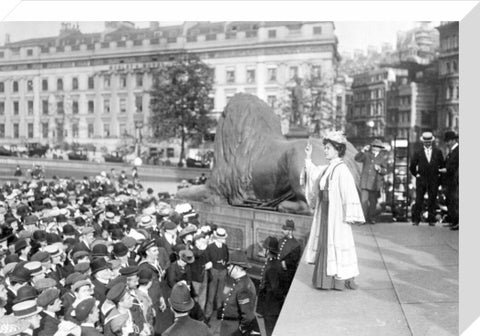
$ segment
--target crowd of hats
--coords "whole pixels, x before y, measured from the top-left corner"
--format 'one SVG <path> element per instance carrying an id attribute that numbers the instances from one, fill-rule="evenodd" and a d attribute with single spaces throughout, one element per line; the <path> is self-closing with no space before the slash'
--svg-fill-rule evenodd
<path id="1" fill-rule="evenodd" d="M 8 327 L 14 332 L 24 330 L 25 326 L 22 320 L 52 306 L 59 298 L 65 303 L 64 294 L 69 291 L 75 292 L 86 286 L 92 287 L 92 277 L 107 269 L 114 274 L 107 286 L 106 298 L 114 303 L 119 302 L 127 290 L 126 278 L 137 274 L 139 285 L 146 284 L 152 279 L 152 273 L 140 270 L 135 265 L 156 242 L 152 237 L 152 232 L 174 232 L 179 239 L 190 236 L 192 240 L 206 237 L 227 238 L 227 231 L 212 224 L 200 225 L 198 215 L 189 203 L 174 204 L 171 199 L 161 199 L 150 192 L 145 195 L 142 186 L 125 181 L 121 183 L 105 173 L 95 177 L 79 179 L 69 178 L 37 179 L 14 183 L 8 182 L 1 187 L 0 198 L 0 277 L 5 277 L 6 287 L 17 286 L 13 300 L 0 297 L 0 306 L 8 308 L 6 317 L 0 318 L 0 333 L 8 334 Z M 94 296 L 76 303 L 72 314 L 79 324 L 86 320 L 98 302 Z M 185 311 L 194 303 L 182 286 L 178 285 L 172 293 L 172 306 L 179 311 Z M 176 243 L 173 248 L 175 258 L 189 264 L 195 261 L 194 253 L 184 244 Z M 133 259 L 133 266 L 122 265 L 120 259 L 127 256 Z M 123 325 L 125 316 L 120 316 L 111 326 Z M 232 261 L 246 266 L 246 260 Z M 64 314 L 67 308 L 63 306 L 60 314 Z"/>

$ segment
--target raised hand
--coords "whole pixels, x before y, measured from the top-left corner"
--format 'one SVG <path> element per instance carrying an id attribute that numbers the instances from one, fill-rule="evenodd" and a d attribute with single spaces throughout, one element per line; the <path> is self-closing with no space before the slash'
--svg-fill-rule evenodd
<path id="1" fill-rule="evenodd" d="M 311 159 L 312 149 L 312 145 L 309 140 L 309 143 L 308 141 L 307 145 L 305 149 L 306 157 L 307 159 Z"/>

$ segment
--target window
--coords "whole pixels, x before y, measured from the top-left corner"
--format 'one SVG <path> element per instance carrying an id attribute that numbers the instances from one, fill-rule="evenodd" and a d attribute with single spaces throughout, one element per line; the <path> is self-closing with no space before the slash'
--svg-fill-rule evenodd
<path id="1" fill-rule="evenodd" d="M 452 68 L 453 72 L 458 72 L 458 66 L 456 61 L 453 61 L 452 64 Z"/>
<path id="2" fill-rule="evenodd" d="M 110 124 L 104 124 L 104 137 L 109 137 L 110 135 Z"/>
<path id="3" fill-rule="evenodd" d="M 78 80 L 78 78 L 74 77 L 72 80 L 72 90 L 78 90 L 79 85 Z"/>
<path id="4" fill-rule="evenodd" d="M 0 138 L 5 138 L 5 124 L 0 124 Z"/>
<path id="5" fill-rule="evenodd" d="M 137 73 L 135 78 L 136 82 L 136 87 L 143 87 L 143 74 L 141 73 Z"/>
<path id="6" fill-rule="evenodd" d="M 93 123 L 89 123 L 87 127 L 88 131 L 88 137 L 91 138 L 94 136 L 94 125 Z"/>
<path id="7" fill-rule="evenodd" d="M 271 108 L 275 108 L 276 101 L 277 97 L 274 95 L 269 95 L 268 97 L 267 95 L 267 100 L 268 104 Z"/>
<path id="8" fill-rule="evenodd" d="M 94 78 L 95 77 L 92 76 L 88 77 L 88 89 L 94 89 Z"/>
<path id="9" fill-rule="evenodd" d="M 120 109 L 120 113 L 126 113 L 126 100 L 125 98 L 121 98 L 120 100 L 119 107 Z"/>
<path id="10" fill-rule="evenodd" d="M 1 101 L 0 104 L 0 115 L 4 115 L 5 111 L 5 102 Z"/>
<path id="11" fill-rule="evenodd" d="M 93 100 L 89 100 L 88 103 L 88 113 L 93 114 L 94 112 L 94 102 Z"/>
<path id="12" fill-rule="evenodd" d="M 13 137 L 15 138 L 19 138 L 19 125 L 18 123 L 14 123 L 13 126 Z"/>
<path id="13" fill-rule="evenodd" d="M 126 128 L 126 124 L 124 123 L 120 123 L 119 126 L 119 130 L 120 134 L 118 135 L 122 136 L 127 134 Z"/>
<path id="14" fill-rule="evenodd" d="M 167 158 L 173 158 L 174 156 L 174 148 L 170 147 L 168 147 L 167 150 Z"/>
<path id="15" fill-rule="evenodd" d="M 446 62 L 446 72 L 447 74 L 451 72 L 450 62 Z"/>
<path id="16" fill-rule="evenodd" d="M 454 94 L 453 89 L 454 91 L 453 86 L 450 85 L 447 89 L 447 99 L 453 99 L 454 96 L 452 95 Z"/>
<path id="17" fill-rule="evenodd" d="M 19 103 L 18 101 L 14 101 L 13 104 L 13 113 L 14 115 L 18 115 L 19 113 Z"/>
<path id="18" fill-rule="evenodd" d="M 63 101 L 59 101 L 61 102 L 57 102 L 57 114 L 64 114 L 64 105 Z"/>
<path id="19" fill-rule="evenodd" d="M 126 88 L 127 84 L 127 79 L 126 75 L 122 75 L 120 78 L 120 87 L 122 88 Z"/>
<path id="20" fill-rule="evenodd" d="M 27 49 L 27 56 L 32 56 L 33 54 L 33 49 Z"/>
<path id="21" fill-rule="evenodd" d="M 78 101 L 73 101 L 72 104 L 72 113 L 74 114 L 78 114 L 79 112 L 79 106 Z"/>
<path id="22" fill-rule="evenodd" d="M 44 91 L 48 91 L 48 80 L 46 79 L 42 79 L 42 90 Z"/>
<path id="23" fill-rule="evenodd" d="M 19 88 L 18 81 L 13 81 L 13 92 L 18 92 Z"/>
<path id="24" fill-rule="evenodd" d="M 143 103 L 142 96 L 135 96 L 135 102 L 136 112 L 139 113 L 143 112 Z"/>
<path id="25" fill-rule="evenodd" d="M 233 69 L 229 69 L 228 71 L 227 69 L 226 75 L 226 79 L 227 83 L 234 83 L 235 81 L 235 71 Z"/>
<path id="26" fill-rule="evenodd" d="M 321 77 L 321 67 L 320 65 L 316 65 L 312 67 L 312 74 L 313 78 L 318 79 L 322 78 Z"/>
<path id="27" fill-rule="evenodd" d="M 104 88 L 109 88 L 110 86 L 110 76 L 105 76 L 104 79 Z"/>
<path id="28" fill-rule="evenodd" d="M 46 138 L 50 137 L 48 136 L 49 132 L 49 127 L 48 122 L 44 122 L 46 123 L 42 123 L 42 138 L 46 139 Z"/>
<path id="29" fill-rule="evenodd" d="M 107 114 L 110 113 L 110 100 L 107 98 L 105 98 L 103 103 L 104 103 L 103 109 L 103 113 Z"/>
<path id="30" fill-rule="evenodd" d="M 322 27 L 320 26 L 315 26 L 317 27 L 313 27 L 313 34 L 316 35 L 321 35 L 322 33 Z"/>
<path id="31" fill-rule="evenodd" d="M 296 66 L 291 66 L 289 69 L 289 79 L 293 79 L 297 77 L 298 77 L 298 67 Z"/>
<path id="32" fill-rule="evenodd" d="M 269 30 L 268 33 L 268 37 L 271 38 L 275 38 L 276 36 L 276 30 Z"/>
<path id="33" fill-rule="evenodd" d="M 32 90 L 33 92 L 33 82 L 32 80 L 28 80 L 27 83 L 27 91 L 31 92 Z"/>
<path id="34" fill-rule="evenodd" d="M 33 101 L 31 100 L 30 99 L 27 103 L 27 111 L 28 115 L 33 115 L 34 106 L 33 105 Z"/>
<path id="35" fill-rule="evenodd" d="M 78 122 L 74 122 L 72 125 L 72 137 L 74 138 L 78 138 L 79 136 L 79 124 Z"/>
<path id="36" fill-rule="evenodd" d="M 456 94 L 455 96 L 457 100 L 458 98 L 459 100 L 459 87 L 457 84 L 456 88 L 456 92 L 455 90 Z"/>
<path id="37" fill-rule="evenodd" d="M 48 115 L 49 113 L 49 107 L 48 100 L 42 100 L 42 114 L 44 115 Z"/>
<path id="38" fill-rule="evenodd" d="M 247 83 L 254 83 L 255 81 L 255 70 L 253 69 L 247 69 L 246 79 Z"/>
<path id="39" fill-rule="evenodd" d="M 267 72 L 268 77 L 268 81 L 276 81 L 277 79 L 277 69 L 275 68 L 268 68 L 268 74 Z"/>
<path id="40" fill-rule="evenodd" d="M 5 91 L 4 86 L 4 82 L 0 82 L 0 93 L 3 93 Z"/>
<path id="41" fill-rule="evenodd" d="M 33 123 L 28 123 L 27 127 L 28 129 L 28 138 L 30 138 L 30 139 L 34 137 L 34 130 Z"/>
<path id="42" fill-rule="evenodd" d="M 57 78 L 57 91 L 63 90 L 63 79 L 59 78 L 58 80 Z"/>

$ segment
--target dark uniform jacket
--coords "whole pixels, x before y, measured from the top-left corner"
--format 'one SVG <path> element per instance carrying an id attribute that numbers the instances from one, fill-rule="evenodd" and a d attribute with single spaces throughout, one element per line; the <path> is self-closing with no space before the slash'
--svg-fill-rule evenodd
<path id="1" fill-rule="evenodd" d="M 256 289 L 251 279 L 246 274 L 238 279 L 234 280 L 234 284 L 231 286 L 230 290 L 225 298 L 222 314 L 224 320 L 235 320 L 239 322 L 239 329 L 245 331 L 258 330 L 258 323 L 255 316 L 255 311 Z"/>
<path id="2" fill-rule="evenodd" d="M 188 316 L 182 316 L 175 319 L 175 323 L 164 332 L 161 336 L 213 336 L 209 329 L 203 322 L 197 321 L 193 319 Z"/>
<path id="3" fill-rule="evenodd" d="M 263 315 L 268 315 L 279 316 L 284 300 L 286 294 L 281 286 L 279 276 L 282 271 L 281 262 L 275 258 L 268 258 L 268 259 L 262 273 L 262 277 L 259 288 L 259 293 L 257 303 L 257 313 Z"/>
<path id="4" fill-rule="evenodd" d="M 52 336 L 58 330 L 58 326 L 60 322 L 59 320 L 42 311 L 40 314 L 41 317 L 40 326 L 36 331 L 38 336 Z"/>
<path id="5" fill-rule="evenodd" d="M 382 175 L 387 174 L 387 160 L 384 152 L 379 152 L 375 158 L 374 154 L 371 152 L 360 152 L 355 155 L 354 159 L 358 162 L 362 162 L 363 166 L 361 174 L 360 184 L 360 188 L 363 189 L 373 191 L 379 191 L 382 186 Z M 377 172 L 375 169 L 375 164 L 380 165 L 380 170 Z"/>
<path id="6" fill-rule="evenodd" d="M 409 169 L 413 176 L 417 176 L 417 174 L 420 174 L 420 178 L 416 181 L 420 180 L 429 184 L 438 185 L 439 179 L 439 169 L 444 167 L 444 160 L 442 152 L 438 148 L 432 147 L 431 158 L 430 162 L 428 162 L 425 151 L 424 147 L 414 153 L 412 157 Z"/>
<path id="7" fill-rule="evenodd" d="M 301 246 L 299 242 L 294 238 L 283 237 L 279 242 L 279 250 L 280 248 L 279 259 L 280 261 L 285 264 L 286 268 L 283 269 L 282 275 L 291 282 L 293 279 L 301 257 Z"/>

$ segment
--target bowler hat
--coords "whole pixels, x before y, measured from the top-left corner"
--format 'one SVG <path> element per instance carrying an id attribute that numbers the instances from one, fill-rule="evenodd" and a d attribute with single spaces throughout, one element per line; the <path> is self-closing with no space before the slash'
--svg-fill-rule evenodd
<path id="1" fill-rule="evenodd" d="M 371 144 L 372 147 L 376 147 L 381 148 L 383 149 L 384 147 L 383 143 L 379 139 L 375 139 Z"/>
<path id="2" fill-rule="evenodd" d="M 133 276 L 138 274 L 138 266 L 129 266 L 123 268 L 119 271 L 122 276 L 129 277 Z"/>
<path id="3" fill-rule="evenodd" d="M 293 220 L 291 219 L 287 219 L 285 223 L 282 227 L 283 230 L 293 230 L 291 231 L 295 230 L 295 224 Z"/>
<path id="4" fill-rule="evenodd" d="M 458 139 L 458 135 L 453 131 L 449 130 L 451 131 L 446 131 L 444 135 L 444 141 L 447 142 L 451 140 L 455 140 Z"/>
<path id="5" fill-rule="evenodd" d="M 93 257 L 97 257 L 108 256 L 109 254 L 107 246 L 103 244 L 96 244 L 92 249 L 92 255 Z"/>
<path id="6" fill-rule="evenodd" d="M 169 301 L 173 309 L 179 312 L 186 312 L 191 310 L 194 306 L 194 301 L 191 296 L 190 291 L 185 283 L 179 282 L 174 285 L 170 296 Z"/>
<path id="7" fill-rule="evenodd" d="M 129 251 L 126 245 L 122 242 L 117 242 L 119 243 L 115 243 L 113 247 L 113 254 L 118 257 L 122 257 L 128 254 L 128 250 Z"/>
<path id="8" fill-rule="evenodd" d="M 97 258 L 90 263 L 91 271 L 92 275 L 93 275 L 100 271 L 110 268 L 110 264 L 103 258 Z"/>
<path id="9" fill-rule="evenodd" d="M 13 301 L 14 304 L 25 301 L 29 300 L 33 300 L 37 298 L 37 292 L 35 288 L 31 286 L 27 285 L 20 287 L 17 292 L 17 295 Z"/>
<path id="10" fill-rule="evenodd" d="M 66 235 L 74 235 L 76 232 L 75 228 L 71 225 L 69 224 L 67 224 L 63 226 L 63 234 Z"/>

